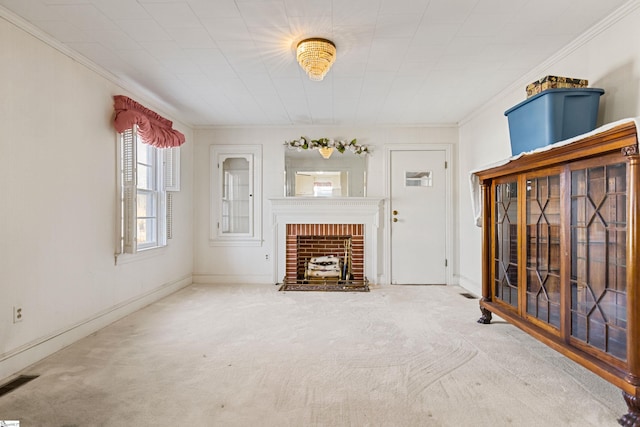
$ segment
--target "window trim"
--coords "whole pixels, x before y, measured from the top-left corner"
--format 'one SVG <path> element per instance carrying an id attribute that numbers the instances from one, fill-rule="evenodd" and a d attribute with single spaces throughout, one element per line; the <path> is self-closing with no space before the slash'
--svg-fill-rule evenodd
<path id="1" fill-rule="evenodd" d="M 263 242 L 262 233 L 262 145 L 221 145 L 215 144 L 210 146 L 210 223 L 209 246 L 262 246 Z M 219 233 L 218 224 L 222 222 L 223 171 L 220 166 L 225 159 L 234 157 L 243 158 L 250 162 L 249 170 L 251 194 L 251 221 L 248 233 Z"/>
<path id="2" fill-rule="evenodd" d="M 169 219 L 172 215 L 167 202 L 168 184 L 172 185 L 172 190 L 179 189 L 179 166 L 172 163 L 179 160 L 179 148 L 172 149 L 171 157 L 167 155 L 167 150 L 151 146 L 155 156 L 153 164 L 155 190 L 137 189 L 137 144 L 139 136 L 135 124 L 133 128 L 117 134 L 117 199 L 117 217 L 115 262 L 118 263 L 119 256 L 126 255 L 123 260 L 129 260 L 147 258 L 152 253 L 158 253 L 168 245 Z M 154 244 L 138 245 L 137 238 L 137 197 L 138 191 L 150 191 L 155 199 L 156 223 L 155 229 L 156 237 Z M 174 180 L 170 183 L 165 182 L 165 171 L 170 167 L 176 172 L 173 176 Z M 177 188 L 175 178 L 178 177 L 178 183 Z M 142 253 L 147 256 L 141 257 Z"/>
<path id="3" fill-rule="evenodd" d="M 167 242 L 166 231 L 166 219 L 167 215 L 166 206 L 166 191 L 164 187 L 164 174 L 165 170 L 164 159 L 164 150 L 151 146 L 140 139 L 138 134 L 134 138 L 137 144 L 136 149 L 136 165 L 143 165 L 151 169 L 153 176 L 153 189 L 136 187 L 136 203 L 140 193 L 150 195 L 154 206 L 153 212 L 154 216 L 139 216 L 136 211 L 136 252 L 159 248 L 166 246 Z M 151 243 L 139 243 L 137 228 L 139 219 L 155 219 L 155 226 L 153 230 L 155 237 Z M 143 143 L 153 156 L 152 161 L 148 163 L 142 163 L 137 156 L 137 151 L 140 147 Z"/>

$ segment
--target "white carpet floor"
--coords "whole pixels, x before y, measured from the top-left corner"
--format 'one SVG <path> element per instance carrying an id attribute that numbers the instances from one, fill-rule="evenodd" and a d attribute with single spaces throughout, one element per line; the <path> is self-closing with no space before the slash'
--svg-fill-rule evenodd
<path id="1" fill-rule="evenodd" d="M 498 318 L 492 325 L 479 325 L 478 300 L 464 298 L 457 286 L 373 286 L 370 293 L 278 292 L 274 285 L 192 285 L 113 324 L 26 369 L 22 374 L 40 374 L 38 378 L 0 398 L 0 420 L 21 420 L 20 427 L 45 426 L 437 426 L 617 426 L 616 419 L 627 410 L 618 389 Z"/>

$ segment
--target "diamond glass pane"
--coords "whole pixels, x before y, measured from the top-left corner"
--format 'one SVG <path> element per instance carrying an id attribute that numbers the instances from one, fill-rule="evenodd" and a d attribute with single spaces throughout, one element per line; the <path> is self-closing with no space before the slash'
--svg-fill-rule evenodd
<path id="1" fill-rule="evenodd" d="M 496 185 L 495 190 L 495 236 L 496 241 L 494 265 L 495 269 L 494 284 L 494 291 L 495 297 L 515 307 L 518 307 L 518 296 L 517 251 L 518 247 L 517 236 L 517 182 Z"/>
<path id="2" fill-rule="evenodd" d="M 574 171 L 571 174 L 571 239 L 572 249 L 571 286 L 572 336 L 622 360 L 626 359 L 626 184 L 626 163 L 621 163 Z"/>
<path id="3" fill-rule="evenodd" d="M 527 281 L 526 285 L 527 299 L 527 314 L 558 328 L 560 325 L 560 179 L 559 174 L 527 180 L 526 207 L 526 222 L 527 226 L 526 247 L 526 257 Z"/>

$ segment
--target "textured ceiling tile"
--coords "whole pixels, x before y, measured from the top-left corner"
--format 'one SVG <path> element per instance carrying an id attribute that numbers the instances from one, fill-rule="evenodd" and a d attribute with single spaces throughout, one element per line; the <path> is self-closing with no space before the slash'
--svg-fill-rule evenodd
<path id="1" fill-rule="evenodd" d="M 35 23 L 42 30 L 61 42 L 67 43 L 90 42 L 96 41 L 88 32 L 81 30 L 65 21 L 36 21 Z"/>
<path id="2" fill-rule="evenodd" d="M 144 6 L 148 13 L 164 28 L 197 28 L 201 26 L 199 19 L 196 16 L 191 8 L 185 3 L 152 3 L 150 4 L 145 4 Z"/>
<path id="3" fill-rule="evenodd" d="M 64 15 L 66 21 L 73 23 L 74 26 L 82 30 L 92 31 L 93 30 L 114 30 L 118 28 L 114 22 L 102 13 L 99 9 L 92 5 L 62 5 L 58 6 L 51 6 L 52 9 L 58 9 L 57 13 Z"/>
<path id="4" fill-rule="evenodd" d="M 172 39 L 170 35 L 154 20 L 122 20 L 117 22 L 119 28 L 135 40 L 139 42 L 152 41 L 171 41 Z"/>
<path id="5" fill-rule="evenodd" d="M 420 17 L 424 12 L 429 4 L 430 0 L 382 0 L 380 7 L 380 14 L 409 14 Z"/>
<path id="6" fill-rule="evenodd" d="M 304 16 L 331 16 L 333 12 L 332 3 L 325 0 L 284 0 L 284 4 L 286 13 L 289 17 Z"/>
<path id="7" fill-rule="evenodd" d="M 333 1 L 333 23 L 337 26 L 366 26 L 375 25 L 377 19 L 380 6 L 380 0 L 354 0 L 350 1 Z"/>
<path id="8" fill-rule="evenodd" d="M 256 2 L 242 2 L 237 4 L 247 26 L 260 26 L 264 25 L 277 26 L 288 26 L 288 21 L 286 11 L 283 1 L 260 1 Z"/>
<path id="9" fill-rule="evenodd" d="M 146 9 L 137 2 L 129 0 L 112 0 L 108 1 L 100 1 L 94 2 L 95 7 L 99 9 L 103 14 L 113 20 L 140 19 L 149 19 L 152 17 L 147 13 Z"/>
<path id="10" fill-rule="evenodd" d="M 215 19 L 203 19 L 202 24 L 208 33 L 214 41 L 243 40 L 251 40 L 252 38 L 242 18 L 217 18 Z"/>
<path id="11" fill-rule="evenodd" d="M 37 0 L 26 1 L 24 0 L 0 0 L 0 4 L 9 10 L 27 20 L 32 22 L 39 21 L 47 21 L 64 20 L 64 14 L 62 10 L 48 6 L 48 5 Z"/>
<path id="12" fill-rule="evenodd" d="M 500 91 L 519 80 L 627 0 L 584 0 L 579 7 L 571 0 L 317 0 L 0 0 L 0 4 L 117 76 L 152 99 L 157 99 L 186 123 L 215 125 L 288 124 L 425 123 L 455 123 Z M 295 61 L 295 46 L 303 37 L 329 37 L 337 46 L 337 61 L 322 82 L 311 82 Z M 273 98 L 274 109 L 267 108 Z"/>
<path id="13" fill-rule="evenodd" d="M 408 38 L 413 37 L 417 29 L 421 19 L 421 15 L 393 14 L 389 14 L 385 15 L 380 15 L 377 21 L 375 29 L 375 38 Z"/>
<path id="14" fill-rule="evenodd" d="M 234 0 L 188 0 L 189 5 L 199 19 L 205 19 L 234 18 L 241 17 L 240 12 Z"/>
<path id="15" fill-rule="evenodd" d="M 205 28 L 167 28 L 166 31 L 179 46 L 183 49 L 200 49 L 215 48 L 216 45 Z"/>
<path id="16" fill-rule="evenodd" d="M 97 31 L 93 31 L 91 34 L 95 40 L 103 46 L 113 50 L 126 49 L 142 49 L 142 47 L 132 38 L 122 31 L 118 30 L 110 31 L 112 30 L 101 30 Z"/>
<path id="17" fill-rule="evenodd" d="M 51 5 L 59 5 L 78 4 L 90 4 L 92 0 L 41 0 L 44 4 Z"/>
<path id="18" fill-rule="evenodd" d="M 463 23 L 471 13 L 475 6 L 481 0 L 456 0 L 455 2 L 448 0 L 431 0 L 425 13 L 424 20 L 427 22 L 452 23 Z"/>

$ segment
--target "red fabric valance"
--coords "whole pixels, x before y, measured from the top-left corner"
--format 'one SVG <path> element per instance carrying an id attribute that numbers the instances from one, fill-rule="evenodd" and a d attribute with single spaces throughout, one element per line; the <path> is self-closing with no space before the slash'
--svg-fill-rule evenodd
<path id="1" fill-rule="evenodd" d="M 114 98 L 114 107 L 115 111 L 114 126 L 117 132 L 121 133 L 137 124 L 139 134 L 142 138 L 143 142 L 158 148 L 168 148 L 180 146 L 185 142 L 185 136 L 180 132 L 172 128 L 172 121 L 169 120 L 146 108 L 135 101 L 125 96 L 117 95 Z"/>

